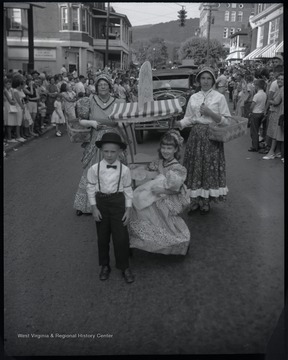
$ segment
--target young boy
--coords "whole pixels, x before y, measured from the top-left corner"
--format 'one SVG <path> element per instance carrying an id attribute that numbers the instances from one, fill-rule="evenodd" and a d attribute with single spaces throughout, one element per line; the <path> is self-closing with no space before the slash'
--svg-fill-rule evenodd
<path id="1" fill-rule="evenodd" d="M 111 233 L 113 242 L 116 262 L 116 267 L 121 270 L 124 278 L 127 283 L 133 283 L 134 277 L 129 267 L 129 238 L 127 226 L 130 217 L 130 213 L 132 205 L 133 191 L 131 185 L 131 177 L 129 168 L 121 163 L 118 159 L 120 153 L 127 148 L 117 133 L 108 132 L 103 135 L 101 141 L 96 141 L 96 146 L 102 150 L 104 159 L 98 163 L 89 168 L 87 175 L 87 190 L 88 196 L 92 209 L 93 216 L 96 222 L 97 235 L 98 239 L 99 264 L 102 268 L 99 276 L 101 280 L 108 280 L 111 269 L 109 263 L 109 246 Z"/>
<path id="2" fill-rule="evenodd" d="M 248 151 L 253 152 L 258 152 L 259 148 L 259 129 L 262 121 L 264 117 L 265 107 L 267 96 L 264 91 L 265 85 L 265 81 L 262 79 L 256 79 L 255 82 L 255 88 L 257 92 L 253 97 L 252 103 L 250 108 L 251 112 L 249 117 L 250 123 L 250 134 L 252 142 L 252 147 L 249 148 Z"/>

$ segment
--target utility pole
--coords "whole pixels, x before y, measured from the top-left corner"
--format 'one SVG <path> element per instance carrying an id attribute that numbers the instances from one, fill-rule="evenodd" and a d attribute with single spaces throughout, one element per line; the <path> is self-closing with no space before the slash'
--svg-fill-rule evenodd
<path id="1" fill-rule="evenodd" d="M 33 17 L 33 7 L 30 3 L 30 7 L 27 9 L 28 25 L 28 72 L 31 72 L 34 68 L 34 36 Z"/>
<path id="2" fill-rule="evenodd" d="M 107 18 L 106 21 L 106 43 L 105 60 L 104 67 L 108 66 L 108 60 L 109 44 L 109 25 L 110 9 L 110 2 L 108 2 Z"/>
<path id="3" fill-rule="evenodd" d="M 207 20 L 208 24 L 207 35 L 207 46 L 206 61 L 207 65 L 209 65 L 209 61 L 210 49 L 209 47 L 210 39 L 211 22 L 212 18 L 212 11 L 218 11 L 217 7 L 216 9 L 215 7 L 216 3 L 204 3 L 204 7 L 203 8 L 204 10 L 208 10 Z"/>

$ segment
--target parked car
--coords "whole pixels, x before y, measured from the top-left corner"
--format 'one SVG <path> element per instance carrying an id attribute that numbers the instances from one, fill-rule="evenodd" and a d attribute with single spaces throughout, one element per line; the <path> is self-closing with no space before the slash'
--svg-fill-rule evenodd
<path id="1" fill-rule="evenodd" d="M 182 107 L 182 112 L 176 116 L 169 116 L 160 120 L 142 123 L 135 123 L 135 134 L 137 143 L 143 143 L 144 137 L 144 131 L 167 131 L 171 126 L 173 120 L 179 120 L 183 118 L 185 113 L 187 104 L 190 97 L 195 91 L 195 86 L 194 84 L 197 71 L 196 69 L 190 69 L 185 68 L 181 69 L 167 69 L 153 72 L 153 96 L 154 100 L 178 99 Z"/>

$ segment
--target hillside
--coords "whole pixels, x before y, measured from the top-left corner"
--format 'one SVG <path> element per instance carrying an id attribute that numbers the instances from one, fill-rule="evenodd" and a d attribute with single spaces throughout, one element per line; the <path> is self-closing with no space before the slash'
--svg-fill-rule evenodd
<path id="1" fill-rule="evenodd" d="M 132 34 L 133 42 L 140 40 L 148 40 L 154 37 L 164 38 L 167 46 L 169 56 L 171 56 L 174 48 L 179 46 L 182 42 L 191 37 L 195 36 L 195 32 L 198 27 L 199 29 L 199 18 L 191 18 L 186 20 L 185 27 L 180 27 L 178 20 L 161 23 L 153 25 L 148 25 L 136 26 L 132 28 Z"/>

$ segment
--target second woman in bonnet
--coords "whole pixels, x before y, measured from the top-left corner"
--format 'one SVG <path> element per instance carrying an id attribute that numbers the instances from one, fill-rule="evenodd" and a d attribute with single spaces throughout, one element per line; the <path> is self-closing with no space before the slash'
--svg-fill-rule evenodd
<path id="1" fill-rule="evenodd" d="M 86 188 L 87 184 L 87 170 L 98 161 L 99 151 L 95 143 L 97 141 L 101 139 L 103 134 L 107 132 L 117 132 L 125 141 L 124 136 L 117 122 L 109 119 L 109 115 L 111 114 L 114 104 L 121 101 L 111 96 L 112 86 L 111 78 L 107 74 L 103 73 L 96 78 L 95 84 L 96 94 L 91 94 L 87 103 L 89 106 L 78 109 L 78 113 L 80 124 L 91 129 L 91 137 L 90 142 L 85 146 L 82 162 L 84 170 L 77 191 L 74 202 L 74 208 L 78 217 L 84 213 L 88 214 L 93 213 L 88 199 Z M 126 164 L 126 154 L 123 153 L 120 160 Z"/>
<path id="2" fill-rule="evenodd" d="M 210 210 L 210 201 L 225 200 L 228 190 L 226 183 L 226 174 L 224 150 L 223 143 L 215 141 L 209 140 L 209 124 L 217 123 L 222 125 L 229 123 L 230 112 L 224 95 L 213 89 L 216 79 L 213 71 L 210 67 L 204 66 L 197 75 L 196 80 L 200 82 L 201 90 L 190 97 L 184 118 L 176 123 L 180 129 L 191 126 L 190 134 L 187 143 L 184 156 L 183 164 L 187 170 L 187 178 L 185 182 L 190 193 L 190 208 L 188 214 L 190 215 L 199 208 L 202 215 L 207 214 Z"/>

